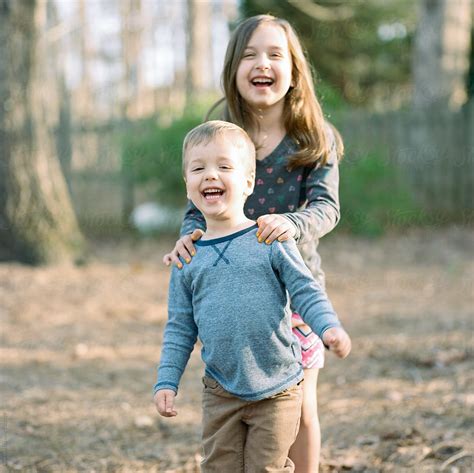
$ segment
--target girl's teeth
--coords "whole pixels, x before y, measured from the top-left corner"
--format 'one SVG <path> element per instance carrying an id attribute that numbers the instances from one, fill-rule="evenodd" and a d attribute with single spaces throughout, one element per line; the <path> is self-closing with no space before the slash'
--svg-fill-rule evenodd
<path id="1" fill-rule="evenodd" d="M 273 82 L 272 80 L 266 79 L 256 79 L 252 81 L 253 84 L 257 86 L 268 86 L 272 84 Z"/>

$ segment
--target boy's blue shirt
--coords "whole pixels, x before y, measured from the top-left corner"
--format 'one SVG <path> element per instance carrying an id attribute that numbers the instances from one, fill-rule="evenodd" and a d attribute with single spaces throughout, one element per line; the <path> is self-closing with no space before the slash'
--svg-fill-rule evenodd
<path id="1" fill-rule="evenodd" d="M 225 237 L 195 242 L 198 248 L 191 264 L 184 265 L 182 271 L 173 266 L 169 289 L 168 306 L 169 318 L 166 326 L 155 392 L 161 389 L 178 390 L 179 382 L 198 336 L 202 343 L 201 355 L 204 362 L 206 375 L 212 377 L 228 392 L 245 400 L 258 400 L 267 398 L 288 388 L 303 378 L 299 343 L 291 330 L 291 312 L 288 302 L 290 296 L 292 308 L 300 314 L 305 322 L 321 337 L 328 328 L 341 325 L 324 291 L 304 263 L 293 239 L 282 243 L 276 241 L 270 245 L 258 243 L 256 235 L 257 225 Z"/>
<path id="2" fill-rule="evenodd" d="M 265 159 L 256 161 L 255 189 L 244 204 L 245 215 L 250 219 L 256 220 L 260 216 L 270 214 L 281 214 L 288 218 L 296 227 L 295 239 L 303 259 L 315 278 L 324 285 L 324 274 L 321 267 L 321 259 L 317 250 L 319 239 L 332 230 L 340 220 L 340 208 L 338 192 L 339 184 L 339 171 L 335 137 L 328 124 L 326 130 L 327 139 L 332 145 L 326 164 L 306 168 L 298 167 L 291 170 L 287 168 L 289 158 L 295 154 L 299 148 L 296 142 L 287 135 Z M 196 228 L 206 230 L 206 222 L 200 211 L 189 201 L 180 232 L 181 236 L 192 233 Z"/>

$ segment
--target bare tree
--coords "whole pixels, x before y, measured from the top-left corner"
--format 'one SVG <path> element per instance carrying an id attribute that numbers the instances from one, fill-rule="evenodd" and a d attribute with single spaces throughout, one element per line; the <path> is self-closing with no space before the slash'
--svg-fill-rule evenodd
<path id="1" fill-rule="evenodd" d="M 142 35 L 143 31 L 142 18 L 142 5 L 141 0 L 124 0 L 120 3 L 122 56 L 123 71 L 121 85 L 121 117 L 132 118 L 132 115 L 137 115 L 138 101 L 141 89 L 142 77 L 141 63 Z"/>
<path id="2" fill-rule="evenodd" d="M 57 124 L 55 128 L 55 133 L 57 153 L 63 174 L 66 180 L 69 192 L 71 191 L 72 140 L 71 118 L 71 102 L 69 90 L 67 89 L 65 75 L 65 60 L 64 49 L 61 45 L 62 35 L 55 33 L 65 28 L 59 17 L 55 0 L 47 0 L 48 20 L 49 18 L 47 37 L 51 68 L 47 68 L 53 75 L 54 80 L 57 84 L 59 115 Z"/>
<path id="3" fill-rule="evenodd" d="M 121 14 L 121 34 L 123 71 L 121 83 L 121 117 L 124 123 L 129 121 L 131 117 L 133 104 L 137 108 L 141 79 L 140 54 L 141 50 L 142 38 L 141 8 L 142 8 L 141 0 L 123 0 L 121 3 L 120 16 Z M 135 203 L 133 180 L 128 168 L 122 162 L 122 220 L 125 225 L 128 223 L 129 217 L 134 207 Z"/>
<path id="4" fill-rule="evenodd" d="M 210 0 L 187 0 L 187 63 L 186 86 L 186 100 L 188 104 L 193 102 L 201 93 L 210 88 L 212 80 L 211 74 L 212 70 L 211 63 L 211 20 L 212 6 Z"/>
<path id="5" fill-rule="evenodd" d="M 413 98 L 415 106 L 423 106 L 435 103 L 447 103 L 454 108 L 458 107 L 467 101 L 466 78 L 469 67 L 469 60 L 471 44 L 472 12 L 472 0 L 422 0 L 420 4 L 420 16 L 415 41 L 413 62 L 414 80 L 414 93 Z"/>
<path id="6" fill-rule="evenodd" d="M 11 259 L 33 264 L 70 260 L 80 255 L 83 243 L 71 203 L 66 184 L 56 155 L 51 132 L 56 125 L 59 116 L 57 89 L 51 81 L 46 60 L 46 47 L 44 36 L 40 35 L 44 28 L 46 17 L 46 0 L 2 0 L 0 8 L 0 55 L 2 59 L 0 69 L 0 140 L 1 158 L 0 181 L 0 246 L 2 259 Z"/>
<path id="7" fill-rule="evenodd" d="M 93 116 L 93 109 L 92 84 L 90 68 L 93 56 L 93 52 L 90 40 L 89 22 L 87 15 L 87 2 L 84 0 L 79 0 L 77 4 L 78 12 L 79 27 L 77 37 L 80 54 L 81 74 L 81 80 L 79 85 L 79 89 L 76 94 L 76 112 L 80 119 L 91 119 Z"/>

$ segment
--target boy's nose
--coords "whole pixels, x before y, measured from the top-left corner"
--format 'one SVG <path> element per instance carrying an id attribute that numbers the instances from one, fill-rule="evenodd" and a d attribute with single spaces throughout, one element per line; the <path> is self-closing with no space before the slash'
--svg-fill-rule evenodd
<path id="1" fill-rule="evenodd" d="M 209 180 L 216 180 L 217 178 L 217 172 L 214 170 L 209 169 L 206 173 L 204 177 L 206 181 Z"/>

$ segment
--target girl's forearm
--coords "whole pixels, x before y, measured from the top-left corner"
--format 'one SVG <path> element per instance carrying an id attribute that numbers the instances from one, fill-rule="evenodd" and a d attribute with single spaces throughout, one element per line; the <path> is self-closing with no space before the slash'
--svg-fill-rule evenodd
<path id="1" fill-rule="evenodd" d="M 202 214 L 194 205 L 191 201 L 188 201 L 184 218 L 181 227 L 180 232 L 180 236 L 187 235 L 191 233 L 196 229 L 201 229 L 205 231 L 206 227 L 205 220 Z"/>
<path id="2" fill-rule="evenodd" d="M 316 238 L 319 239 L 334 229 L 340 218 L 340 213 L 339 206 L 335 204 L 323 203 L 322 202 L 312 205 L 301 211 L 283 214 L 295 224 L 297 231 L 295 238 L 298 243 L 302 243 Z"/>
<path id="3" fill-rule="evenodd" d="M 338 159 L 335 151 L 333 151 L 324 166 L 313 169 L 307 174 L 306 181 L 306 192 L 307 204 L 305 209 L 296 212 L 285 214 L 297 227 L 297 233 L 295 238 L 298 243 L 303 243 L 307 241 L 320 238 L 331 231 L 338 224 L 340 217 L 339 190 L 339 176 Z"/>

